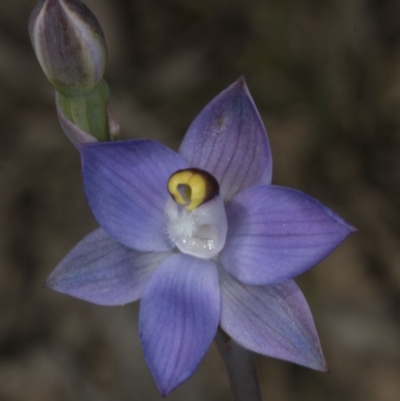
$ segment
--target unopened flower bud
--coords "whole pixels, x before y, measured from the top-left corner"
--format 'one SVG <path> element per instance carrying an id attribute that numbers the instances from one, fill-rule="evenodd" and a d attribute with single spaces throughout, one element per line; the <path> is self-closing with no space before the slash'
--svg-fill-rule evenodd
<path id="1" fill-rule="evenodd" d="M 29 31 L 33 47 L 39 62 L 48 79 L 57 91 L 66 95 L 80 94 L 92 90 L 102 79 L 106 67 L 107 50 L 104 35 L 100 25 L 93 13 L 79 0 L 42 0 L 32 12 L 29 22 Z"/>

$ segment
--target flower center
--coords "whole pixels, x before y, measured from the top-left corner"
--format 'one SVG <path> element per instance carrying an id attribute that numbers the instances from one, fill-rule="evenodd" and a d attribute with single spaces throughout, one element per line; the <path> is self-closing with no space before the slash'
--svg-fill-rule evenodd
<path id="1" fill-rule="evenodd" d="M 215 196 L 219 194 L 219 185 L 217 180 L 212 175 L 205 171 L 195 168 L 190 169 L 179 170 L 173 174 L 171 176 L 168 182 L 168 191 L 177 203 L 181 205 L 185 205 L 186 210 L 192 211 Z"/>
<path id="2" fill-rule="evenodd" d="M 171 240 L 181 252 L 194 256 L 207 259 L 214 257 L 221 251 L 225 243 L 227 228 L 227 220 L 224 205 L 219 193 L 219 183 L 212 175 L 205 171 L 193 168 L 193 169 L 180 170 L 172 174 L 168 182 L 168 190 L 171 195 L 166 204 L 165 211 L 168 233 Z"/>

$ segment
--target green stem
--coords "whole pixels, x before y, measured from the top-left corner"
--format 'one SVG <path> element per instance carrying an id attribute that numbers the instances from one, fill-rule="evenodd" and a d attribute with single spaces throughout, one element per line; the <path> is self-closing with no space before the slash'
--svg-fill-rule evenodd
<path id="1" fill-rule="evenodd" d="M 256 369 L 255 356 L 253 353 L 241 347 L 232 340 L 226 333 L 219 329 L 215 338 L 216 344 L 226 366 L 233 394 L 233 401 L 262 401 Z"/>
<path id="2" fill-rule="evenodd" d="M 108 108 L 109 90 L 107 84 L 103 79 L 93 90 L 84 94 L 76 95 L 66 95 L 59 93 L 58 103 L 60 108 L 65 116 L 75 125 L 85 132 L 94 136 L 99 141 L 108 141 L 112 140 L 109 128 L 108 113 Z"/>

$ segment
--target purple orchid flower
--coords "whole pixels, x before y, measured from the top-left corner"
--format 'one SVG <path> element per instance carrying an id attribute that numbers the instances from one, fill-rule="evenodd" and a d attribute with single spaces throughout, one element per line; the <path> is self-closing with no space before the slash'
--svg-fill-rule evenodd
<path id="1" fill-rule="evenodd" d="M 83 239 L 54 270 L 45 284 L 54 290 L 101 305 L 119 305 L 141 299 L 139 319 L 140 336 L 146 360 L 161 393 L 164 397 L 194 373 L 210 345 L 219 326 L 238 344 L 257 353 L 283 359 L 318 370 L 327 370 L 312 316 L 303 294 L 292 279 L 322 260 L 344 240 L 354 229 L 330 210 L 309 196 L 296 190 L 271 185 L 272 159 L 265 129 L 244 81 L 240 79 L 209 103 L 191 125 L 177 153 L 155 141 L 143 140 L 84 144 L 80 146 L 85 192 L 92 211 L 101 227 Z"/>

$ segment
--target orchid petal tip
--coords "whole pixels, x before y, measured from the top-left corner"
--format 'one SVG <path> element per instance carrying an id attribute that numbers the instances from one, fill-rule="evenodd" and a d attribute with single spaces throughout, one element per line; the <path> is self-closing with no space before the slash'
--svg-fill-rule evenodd
<path id="1" fill-rule="evenodd" d="M 331 372 L 325 360 L 322 355 L 322 362 L 321 366 L 319 370 L 323 373 L 330 374 Z"/>
<path id="2" fill-rule="evenodd" d="M 237 81 L 236 82 L 238 86 L 242 86 L 243 88 L 247 87 L 246 79 L 244 75 L 241 75 Z"/>
<path id="3" fill-rule="evenodd" d="M 53 274 L 49 274 L 51 275 L 42 283 L 42 288 L 45 289 L 54 289 L 55 285 L 54 287 L 55 282 L 54 284 L 55 281 L 53 277 Z"/>
<path id="4" fill-rule="evenodd" d="M 358 231 L 359 230 L 355 227 L 351 225 L 349 225 L 350 234 L 351 233 L 353 233 Z"/>

